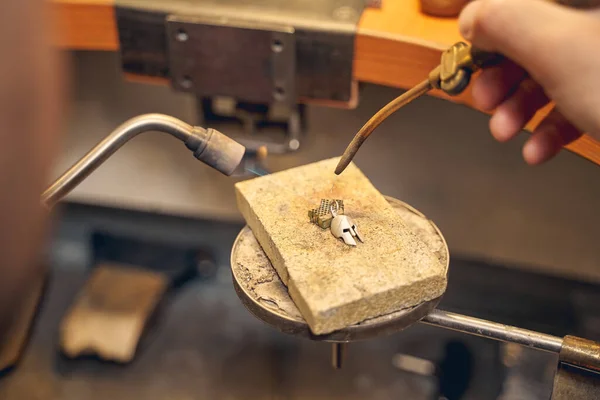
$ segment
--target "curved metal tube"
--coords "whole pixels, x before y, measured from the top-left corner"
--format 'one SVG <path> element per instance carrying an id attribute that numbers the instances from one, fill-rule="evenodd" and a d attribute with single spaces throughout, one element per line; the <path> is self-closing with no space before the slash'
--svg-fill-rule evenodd
<path id="1" fill-rule="evenodd" d="M 55 205 L 58 201 L 72 190 L 121 147 L 127 142 L 141 133 L 149 131 L 157 131 L 167 133 L 184 142 L 189 149 L 193 151 L 196 158 L 206 163 L 225 174 L 230 175 L 241 160 L 245 151 L 244 147 L 217 131 L 212 129 L 207 130 L 189 125 L 180 120 L 170 116 L 159 114 L 146 114 L 131 119 L 121 125 L 93 148 L 46 189 L 41 197 L 44 204 L 49 208 Z"/>
<path id="2" fill-rule="evenodd" d="M 428 78 L 388 103 L 368 120 L 354 137 L 342 155 L 335 170 L 335 175 L 340 175 L 347 167 L 353 159 L 362 145 L 378 126 L 386 120 L 390 116 L 404 106 L 431 90 L 433 87 L 429 79 Z"/>

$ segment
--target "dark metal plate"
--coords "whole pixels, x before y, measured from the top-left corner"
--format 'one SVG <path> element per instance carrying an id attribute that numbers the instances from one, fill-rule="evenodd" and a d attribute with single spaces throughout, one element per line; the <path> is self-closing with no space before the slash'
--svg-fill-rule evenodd
<path id="1" fill-rule="evenodd" d="M 193 92 L 201 96 L 230 96 L 239 100 L 260 103 L 283 102 L 292 104 L 296 100 L 295 89 L 295 51 L 294 28 L 271 26 L 259 23 L 235 22 L 230 19 L 212 21 L 206 18 L 177 17 L 172 16 L 167 19 L 168 51 L 170 63 L 172 84 L 177 90 Z"/>
<path id="2" fill-rule="evenodd" d="M 267 77 L 272 77 L 279 86 L 284 82 L 294 88 L 282 91 L 295 101 L 309 99 L 350 103 L 354 98 L 353 64 L 354 42 L 358 22 L 365 6 L 365 0 L 290 0 L 284 1 L 272 0 L 116 0 L 116 17 L 119 36 L 123 70 L 130 73 L 159 77 L 172 77 L 175 88 L 195 92 L 200 95 L 207 93 L 218 93 L 224 96 L 233 96 L 237 93 L 244 94 L 239 99 L 252 101 L 249 97 L 272 100 L 273 90 Z M 273 56 L 266 35 L 245 30 L 244 26 L 270 30 L 275 35 L 283 35 L 286 40 L 291 28 L 294 45 L 285 46 L 289 51 Z M 204 22 L 192 37 L 195 45 L 191 46 L 173 41 L 172 28 L 168 26 L 174 23 L 190 23 L 200 20 Z M 288 68 L 292 56 L 294 65 Z M 236 25 L 242 30 L 233 32 Z"/>

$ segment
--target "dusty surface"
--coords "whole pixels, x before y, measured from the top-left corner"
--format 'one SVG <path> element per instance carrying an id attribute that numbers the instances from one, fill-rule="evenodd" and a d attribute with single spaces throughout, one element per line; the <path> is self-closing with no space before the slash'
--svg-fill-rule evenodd
<path id="1" fill-rule="evenodd" d="M 290 293 L 292 299 L 315 334 L 328 333 L 367 319 L 408 307 L 439 297 L 446 289 L 446 268 L 419 237 L 412 232 L 399 215 L 356 166 L 352 165 L 338 178 L 332 173 L 338 160 L 334 158 L 236 184 L 238 207 Z M 347 215 L 353 218 L 366 241 L 352 248 L 333 238 L 330 231 L 321 229 L 308 221 L 307 210 L 316 207 L 322 198 L 338 198 L 344 200 Z"/>
<path id="2" fill-rule="evenodd" d="M 238 240 L 235 251 L 236 255 L 235 265 L 232 265 L 239 280 L 246 292 L 251 293 L 252 297 L 269 309 L 275 312 L 281 313 L 291 318 L 303 320 L 302 315 L 290 297 L 287 289 L 277 274 L 277 273 L 252 232 L 249 228 L 245 228 Z"/>
<path id="3" fill-rule="evenodd" d="M 277 274 L 268 258 L 250 229 L 246 226 L 239 235 L 232 251 L 232 271 L 237 281 L 248 294 L 266 308 L 274 312 L 299 321 L 304 321 L 300 312 L 290 297 L 287 289 Z M 388 199 L 396 211 L 402 218 L 410 229 L 425 242 L 427 246 L 438 258 L 442 265 L 448 266 L 448 250 L 442 237 L 431 221 L 409 208 L 403 203 L 394 199 Z M 392 317 L 398 313 L 393 313 L 367 320 L 371 322 L 376 322 L 383 318 Z"/>

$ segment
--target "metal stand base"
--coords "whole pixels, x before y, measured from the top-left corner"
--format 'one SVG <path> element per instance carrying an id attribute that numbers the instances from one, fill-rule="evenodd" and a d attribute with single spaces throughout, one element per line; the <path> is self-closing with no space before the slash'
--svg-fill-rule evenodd
<path id="1" fill-rule="evenodd" d="M 365 321 L 326 335 L 314 335 L 291 299 L 285 287 L 254 236 L 250 228 L 246 226 L 242 229 L 233 246 L 231 256 L 231 264 L 234 286 L 238 295 L 242 302 L 254 316 L 285 333 L 316 340 L 336 342 L 348 342 L 367 339 L 398 332 L 422 319 L 436 307 L 441 298 L 437 298 L 406 309 Z M 427 244 L 442 250 L 439 256 L 441 262 L 448 267 L 449 261 L 449 254 L 447 245 L 438 228 L 421 213 L 401 201 L 388 197 L 387 199 L 402 216 L 415 233 L 423 237 Z"/>
<path id="2" fill-rule="evenodd" d="M 318 336 L 313 334 L 295 306 L 283 284 L 249 228 L 247 226 L 242 229 L 233 246 L 231 257 L 231 264 L 234 286 L 241 301 L 253 315 L 283 332 L 315 340 L 332 341 L 332 364 L 334 368 L 341 368 L 345 347 L 341 343 L 367 339 L 398 332 L 419 321 L 423 323 L 470 334 L 510 343 L 514 343 L 559 355 L 559 364 L 553 388 L 553 400 L 568 399 L 600 398 L 600 343 L 569 336 L 562 338 L 533 331 L 435 309 L 441 298 L 435 299 L 410 308 L 359 323 L 327 335 Z M 443 241 L 446 252 L 439 257 L 448 265 L 449 257 L 447 245 L 437 227 L 422 214 L 399 200 L 388 198 L 389 202 L 401 213 L 406 213 L 405 221 L 412 227 L 417 234 L 423 234 L 422 227 L 428 225 L 438 235 L 438 239 Z M 261 286 L 265 283 L 269 284 L 265 287 Z"/>

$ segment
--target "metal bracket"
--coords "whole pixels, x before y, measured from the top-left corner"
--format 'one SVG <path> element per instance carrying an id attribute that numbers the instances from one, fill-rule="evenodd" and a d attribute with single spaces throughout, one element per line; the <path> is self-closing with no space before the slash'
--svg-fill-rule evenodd
<path id="1" fill-rule="evenodd" d="M 295 65 L 296 57 L 294 36 L 294 29 L 290 27 L 269 26 L 263 23 L 234 22 L 228 19 L 215 21 L 205 18 L 189 18 L 172 16 L 167 18 L 168 52 L 171 80 L 174 88 L 207 97 L 227 95 L 242 101 L 261 103 L 281 102 L 288 104 L 295 103 Z"/>
<path id="2" fill-rule="evenodd" d="M 556 374 L 554 379 L 553 390 L 551 400 L 574 400 L 595 399 L 600 398 L 600 343 L 572 336 L 566 336 L 563 341 L 559 355 L 559 362 Z"/>
<path id="3" fill-rule="evenodd" d="M 304 104 L 288 104 L 276 103 L 271 105 L 239 102 L 232 98 L 215 96 L 211 98 L 198 98 L 198 114 L 204 125 L 216 126 L 225 131 L 231 131 L 230 127 L 242 127 L 243 133 L 233 138 L 246 147 L 246 154 L 266 150 L 267 154 L 279 154 L 298 150 L 301 145 L 301 140 L 305 125 Z"/>
<path id="4" fill-rule="evenodd" d="M 288 0 L 284 2 L 276 0 L 116 0 L 116 11 L 123 70 L 128 73 L 170 79 L 174 88 L 195 93 L 200 96 L 229 96 L 243 101 L 275 103 L 279 102 L 296 103 L 301 99 L 350 103 L 353 99 L 353 64 L 354 40 L 359 19 L 365 6 L 366 0 Z"/>

